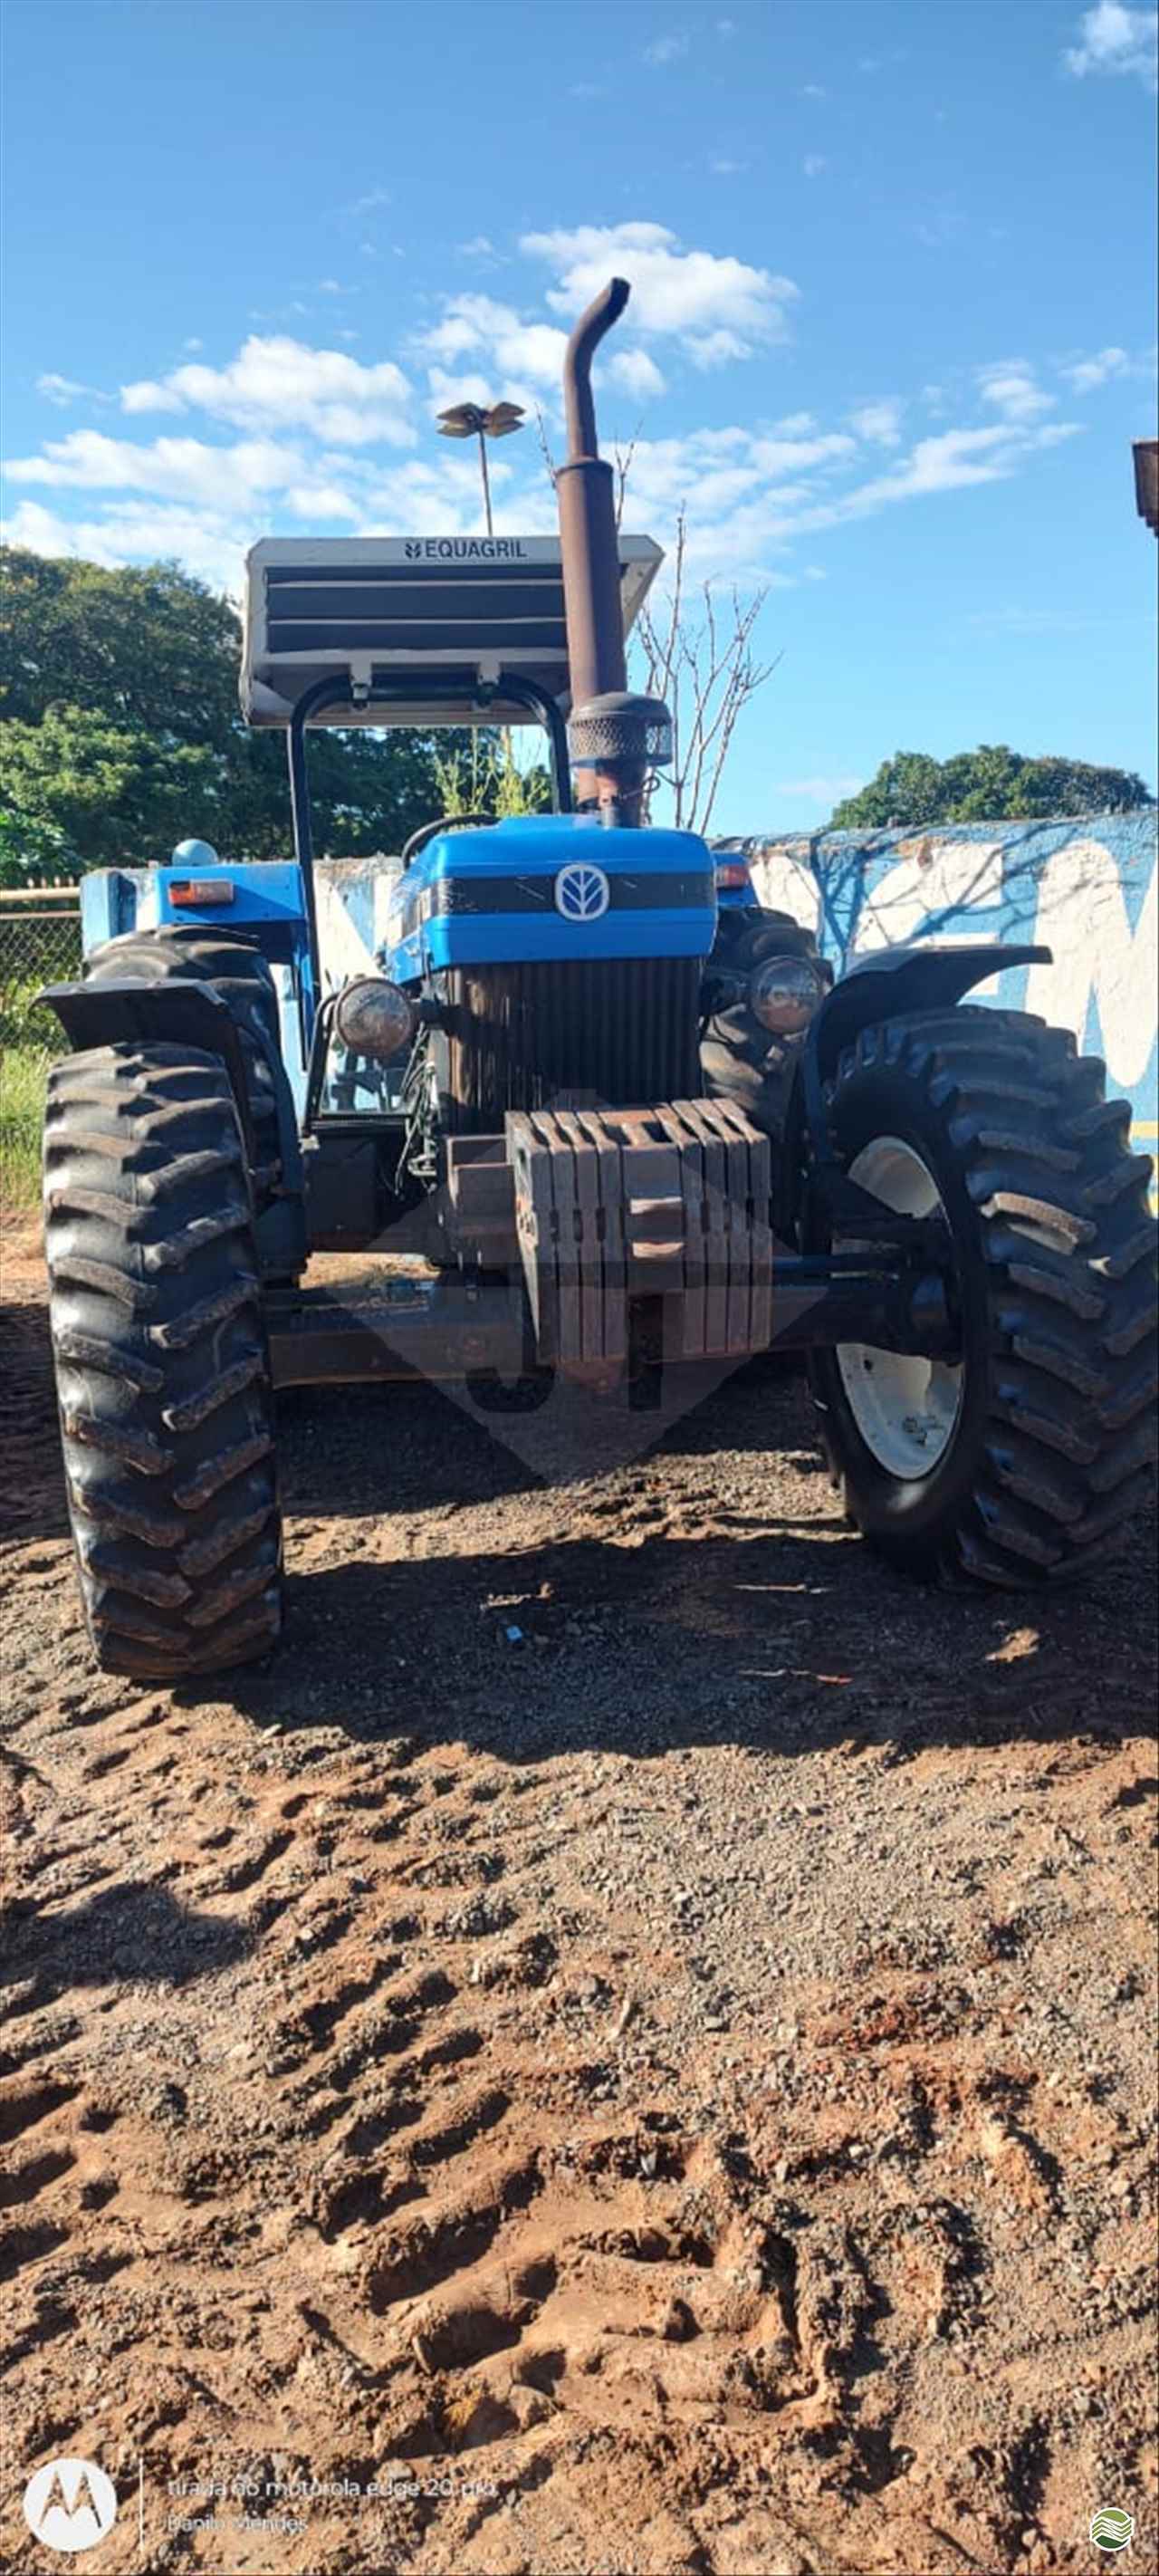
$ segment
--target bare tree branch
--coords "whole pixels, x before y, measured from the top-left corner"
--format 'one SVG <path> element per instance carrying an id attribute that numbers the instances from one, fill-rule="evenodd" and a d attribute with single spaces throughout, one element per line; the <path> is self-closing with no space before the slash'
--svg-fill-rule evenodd
<path id="1" fill-rule="evenodd" d="M 558 470 L 552 453 L 545 416 L 541 406 L 537 405 L 535 414 L 538 440 L 550 482 L 554 488 Z"/>
<path id="2" fill-rule="evenodd" d="M 759 664 L 751 653 L 751 637 L 768 594 L 764 588 L 744 599 L 735 587 L 728 594 L 728 615 L 723 614 L 723 594 L 708 580 L 701 585 L 695 614 L 686 607 L 688 532 L 685 507 L 678 514 L 671 573 L 661 614 L 645 608 L 637 629 L 637 642 L 644 659 L 646 688 L 668 702 L 673 719 L 673 755 L 666 782 L 673 801 L 675 826 L 705 832 L 715 807 L 736 725 L 746 705 L 762 689 L 779 662 Z"/>
<path id="3" fill-rule="evenodd" d="M 640 434 L 640 425 L 638 422 L 625 449 L 617 444 L 613 451 L 615 486 L 615 524 L 618 532 L 622 525 L 628 480 Z"/>

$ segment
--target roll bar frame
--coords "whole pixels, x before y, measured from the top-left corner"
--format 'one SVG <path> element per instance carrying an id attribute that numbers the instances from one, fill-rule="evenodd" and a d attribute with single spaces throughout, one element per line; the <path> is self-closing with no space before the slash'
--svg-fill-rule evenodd
<path id="1" fill-rule="evenodd" d="M 368 706 L 437 705 L 441 697 L 461 715 L 464 687 L 462 674 L 372 672 L 368 686 L 328 675 L 302 693 L 293 708 L 286 741 L 295 857 L 302 875 L 311 977 L 317 1010 L 322 998 L 310 796 L 306 750 L 306 728 L 323 708 L 350 703 L 364 716 Z M 481 708 L 496 697 L 523 705 L 541 721 L 548 738 L 554 812 L 567 814 L 573 807 L 565 721 L 557 702 L 537 680 L 504 669 L 499 682 L 472 682 L 471 693 Z"/>

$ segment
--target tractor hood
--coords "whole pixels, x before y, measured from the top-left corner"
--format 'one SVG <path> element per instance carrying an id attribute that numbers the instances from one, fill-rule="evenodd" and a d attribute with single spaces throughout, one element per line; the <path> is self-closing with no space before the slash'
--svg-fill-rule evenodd
<path id="1" fill-rule="evenodd" d="M 448 968 L 541 961 L 706 957 L 712 946 L 716 920 L 715 870 L 711 854 L 700 836 L 681 830 L 602 828 L 596 819 L 546 815 L 508 819 L 493 826 L 438 834 L 401 878 L 390 909 L 383 962 L 389 975 L 404 983 Z"/>

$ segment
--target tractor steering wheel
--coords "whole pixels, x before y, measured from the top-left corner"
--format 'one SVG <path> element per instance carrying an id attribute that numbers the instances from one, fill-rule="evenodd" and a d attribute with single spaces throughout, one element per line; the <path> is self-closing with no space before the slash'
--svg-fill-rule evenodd
<path id="1" fill-rule="evenodd" d="M 419 827 L 406 841 L 401 854 L 402 869 L 406 869 L 433 837 L 442 832 L 458 831 L 465 828 L 491 825 L 496 818 L 491 814 L 471 812 L 455 816 L 438 818 Z"/>

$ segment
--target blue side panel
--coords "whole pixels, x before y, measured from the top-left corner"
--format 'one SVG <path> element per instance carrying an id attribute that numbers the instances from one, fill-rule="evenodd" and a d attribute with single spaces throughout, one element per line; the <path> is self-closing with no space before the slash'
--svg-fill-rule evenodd
<path id="1" fill-rule="evenodd" d="M 102 870 L 86 873 L 80 880 L 80 906 L 83 954 L 87 955 L 103 942 L 128 932 L 137 926 L 141 890 L 148 882 L 148 871 Z"/>
<path id="2" fill-rule="evenodd" d="M 282 1054 L 299 1107 L 304 1094 L 306 1061 L 315 1011 L 301 874 L 296 862 L 272 861 L 204 866 L 195 870 L 166 864 L 143 869 L 93 871 L 81 879 L 82 950 L 85 957 L 105 941 L 136 930 L 195 929 L 226 935 L 237 932 L 255 942 L 270 964 L 277 992 Z M 220 881 L 231 889 L 229 902 L 173 906 L 172 887 L 190 884 L 191 878 L 199 882 Z"/>
<path id="3" fill-rule="evenodd" d="M 230 903 L 173 907 L 170 889 L 190 883 L 191 869 L 160 866 L 148 872 L 156 890 L 156 925 L 204 926 L 225 931 L 235 929 L 260 938 L 262 930 L 292 932 L 296 926 L 305 945 L 305 906 L 300 870 L 295 862 L 274 861 L 201 868 L 194 872 L 197 882 L 222 879 L 233 889 Z"/>
<path id="4" fill-rule="evenodd" d="M 173 906 L 171 887 L 190 884 L 191 869 L 170 866 L 92 871 L 80 880 L 83 953 L 87 954 L 104 940 L 139 929 L 179 926 L 242 931 L 267 948 L 262 932 L 269 934 L 269 954 L 290 955 L 296 939 L 306 947 L 305 908 L 300 870 L 295 862 L 272 861 L 203 867 L 196 872 L 197 882 L 220 881 L 231 889 L 229 902 Z"/>
<path id="5" fill-rule="evenodd" d="M 715 873 L 711 856 L 699 835 L 680 831 L 607 829 L 583 817 L 540 816 L 511 819 L 489 828 L 437 835 L 401 879 L 391 905 L 383 957 L 386 972 L 406 984 L 447 968 L 529 961 L 639 957 L 705 957 L 712 948 L 716 919 Z M 593 908 L 587 918 L 568 911 L 561 897 L 561 874 L 578 864 L 596 879 Z"/>

